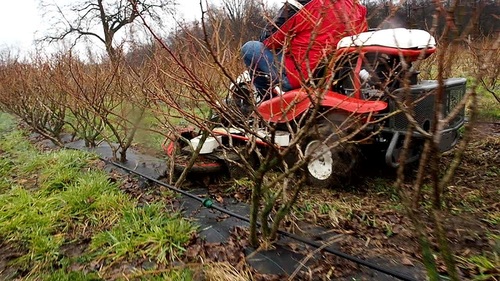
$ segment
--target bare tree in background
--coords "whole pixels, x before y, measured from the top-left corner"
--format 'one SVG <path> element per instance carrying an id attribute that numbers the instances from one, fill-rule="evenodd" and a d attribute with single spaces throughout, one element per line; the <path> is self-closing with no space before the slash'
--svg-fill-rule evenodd
<path id="1" fill-rule="evenodd" d="M 67 111 L 64 105 L 67 97 L 56 89 L 55 85 L 48 80 L 55 72 L 55 67 L 39 56 L 33 56 L 30 63 L 15 60 L 4 67 L 0 67 L 0 90 L 2 94 L 0 97 L 0 107 L 4 110 L 17 116 L 32 128 L 36 132 L 46 138 L 51 140 L 54 144 L 61 144 L 60 136 L 63 131 L 64 121 Z"/>
<path id="2" fill-rule="evenodd" d="M 160 1 L 135 0 L 131 1 L 123 0 L 108 1 L 98 0 L 88 0 L 73 2 L 65 6 L 60 6 L 52 1 L 41 0 L 41 5 L 44 12 L 44 17 L 51 22 L 52 28 L 50 33 L 41 38 L 41 41 L 52 43 L 66 39 L 72 39 L 73 45 L 83 38 L 94 38 L 103 43 L 106 51 L 111 61 L 116 61 L 121 54 L 116 46 L 116 36 L 118 32 L 136 21 L 139 16 L 147 18 L 156 23 L 161 25 L 162 20 L 160 12 L 172 11 L 176 2 L 174 0 Z"/>

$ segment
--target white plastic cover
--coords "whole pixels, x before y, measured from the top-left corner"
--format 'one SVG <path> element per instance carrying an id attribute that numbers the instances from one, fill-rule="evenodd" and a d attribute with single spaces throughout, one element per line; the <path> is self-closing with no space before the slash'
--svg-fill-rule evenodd
<path id="1" fill-rule="evenodd" d="M 221 142 L 222 138 L 221 136 L 213 137 L 209 136 L 211 137 L 207 137 L 201 148 L 199 152 L 199 154 L 207 154 L 211 153 L 218 147 Z M 191 145 L 193 150 L 196 150 L 201 140 L 202 136 L 200 135 L 190 140 Z"/>
<path id="2" fill-rule="evenodd" d="M 344 38 L 340 40 L 337 46 L 337 49 L 350 47 L 371 46 L 381 46 L 402 49 L 417 49 L 434 48 L 436 44 L 435 38 L 428 33 L 427 31 L 415 29 L 397 28 L 393 29 L 386 29 L 366 32 Z"/>

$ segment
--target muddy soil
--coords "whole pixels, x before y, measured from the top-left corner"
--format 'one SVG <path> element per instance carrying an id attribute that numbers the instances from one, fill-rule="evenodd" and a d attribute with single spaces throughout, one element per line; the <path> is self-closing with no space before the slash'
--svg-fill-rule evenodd
<path id="1" fill-rule="evenodd" d="M 382 265 L 390 260 L 386 266 L 393 267 L 403 272 L 407 270 L 414 275 L 423 276 L 422 254 L 414 226 L 405 213 L 396 191 L 392 185 L 396 179 L 395 172 L 375 163 L 369 171 L 359 174 L 361 180 L 346 188 L 333 190 L 310 187 L 303 193 L 294 210 L 285 223 L 285 227 L 288 231 L 315 238 L 301 228 L 300 224 L 313 224 L 337 234 L 335 244 L 342 251 L 367 260 L 379 260 Z M 480 123 L 474 130 L 472 139 L 465 151 L 462 162 L 456 171 L 456 175 L 448 185 L 444 194 L 443 222 L 451 248 L 457 259 L 460 277 L 465 280 L 474 279 L 482 273 L 489 276 L 486 280 L 498 280 L 500 276 L 498 257 L 500 250 L 500 123 Z M 351 278 L 361 271 L 360 267 L 337 257 L 325 254 L 319 259 L 315 259 L 301 275 L 300 280 L 307 279 L 307 271 L 313 276 L 312 280 L 325 280 L 343 278 Z M 419 208 L 419 219 L 425 226 L 424 232 L 431 242 L 434 252 L 439 251 L 431 213 L 432 190 L 430 179 L 427 178 Z M 232 198 L 233 200 L 248 201 L 250 194 L 246 188 L 234 184 L 229 189 L 227 183 L 207 183 L 208 193 L 217 198 Z M 454 156 L 454 150 L 443 154 L 440 165 L 442 169 L 448 168 Z M 492 262 L 494 268 L 485 270 L 480 264 L 470 261 L 476 257 L 483 257 Z M 445 275 L 446 269 L 442 258 L 437 254 L 438 269 Z M 360 280 L 383 280 L 388 277 L 375 278 L 369 274 L 363 274 Z M 406 185 L 411 187 L 412 175 L 410 170 Z M 302 251 L 303 256 L 307 257 L 311 251 Z"/>

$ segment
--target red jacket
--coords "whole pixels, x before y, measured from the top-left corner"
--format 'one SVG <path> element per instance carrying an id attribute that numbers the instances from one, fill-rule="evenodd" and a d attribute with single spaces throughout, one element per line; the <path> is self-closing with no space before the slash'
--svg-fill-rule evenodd
<path id="1" fill-rule="evenodd" d="M 293 88 L 299 88 L 302 81 L 306 81 L 321 59 L 335 51 L 338 41 L 343 37 L 356 34 L 367 30 L 366 13 L 366 8 L 354 0 L 311 0 L 309 1 L 291 1 L 282 8 L 275 22 L 273 30 L 261 39 L 268 48 L 275 50 L 282 50 L 284 54 L 284 62 L 288 80 Z M 299 2 L 296 6 L 290 3 Z"/>

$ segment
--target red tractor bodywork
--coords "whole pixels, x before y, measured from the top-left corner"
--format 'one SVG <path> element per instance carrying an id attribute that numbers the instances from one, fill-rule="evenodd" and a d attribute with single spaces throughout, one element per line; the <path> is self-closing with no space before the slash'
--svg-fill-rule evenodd
<path id="1" fill-rule="evenodd" d="M 313 98 L 308 94 L 308 90 L 302 89 L 297 89 L 286 92 L 282 95 L 266 101 L 261 104 L 257 109 L 258 112 L 265 121 L 276 123 L 282 123 L 291 121 L 311 108 L 313 104 Z M 363 100 L 346 96 L 332 91 L 327 91 L 319 104 L 324 107 L 335 108 L 352 113 L 361 114 L 371 113 L 381 111 L 387 108 L 387 103 L 383 101 L 373 101 Z"/>
<path id="2" fill-rule="evenodd" d="M 314 108 L 319 108 L 322 118 L 330 112 L 339 113 L 346 118 L 351 118 L 372 124 L 359 133 L 359 139 L 364 139 L 371 149 L 384 153 L 385 163 L 393 167 L 399 166 L 399 158 L 404 137 L 408 132 L 410 122 L 404 112 L 401 112 L 401 105 L 411 104 L 412 122 L 424 130 L 430 130 L 435 123 L 435 96 L 440 92 L 445 105 L 441 108 L 443 117 L 451 112 L 465 94 L 466 78 L 449 78 L 441 81 L 431 80 L 418 80 L 418 72 L 412 68 L 412 63 L 418 60 L 425 59 L 436 51 L 436 42 L 430 34 L 422 30 L 390 29 L 363 33 L 356 36 L 347 37 L 340 41 L 336 52 L 330 65 L 323 65 L 324 69 L 310 79 L 322 79 L 330 84 L 325 87 L 313 87 L 309 80 L 309 86 L 291 90 L 254 105 L 252 118 L 258 118 L 262 121 L 279 125 L 289 122 L 300 125 L 297 121 Z M 229 138 L 244 143 L 252 138 L 258 146 L 270 145 L 269 139 L 277 136 L 263 135 L 235 130 L 231 132 L 230 125 L 226 129 L 212 131 L 211 145 L 216 146 L 218 136 L 222 138 L 222 143 Z M 441 151 L 450 150 L 456 143 L 459 136 L 458 130 L 464 124 L 465 113 L 464 108 L 442 131 Z M 257 93 L 251 90 L 252 80 L 247 71 L 236 79 L 236 84 L 231 85 L 229 98 L 237 98 Z M 412 137 L 415 141 L 414 146 L 408 157 L 408 162 L 416 161 L 420 156 L 423 136 L 417 132 L 412 132 Z M 312 154 L 314 148 L 322 143 L 314 139 L 308 147 Z M 210 158 L 218 152 L 214 149 L 204 155 L 200 158 Z M 215 161 L 224 162 L 223 157 L 219 155 L 211 158 Z M 274 140 L 277 147 L 284 147 L 288 145 Z M 168 155 L 175 151 L 169 145 Z M 244 105 L 233 100 L 233 104 Z M 262 100 L 256 97 L 252 100 Z M 245 90 L 243 94 L 238 92 Z M 311 170 L 315 169 L 313 164 Z"/>

